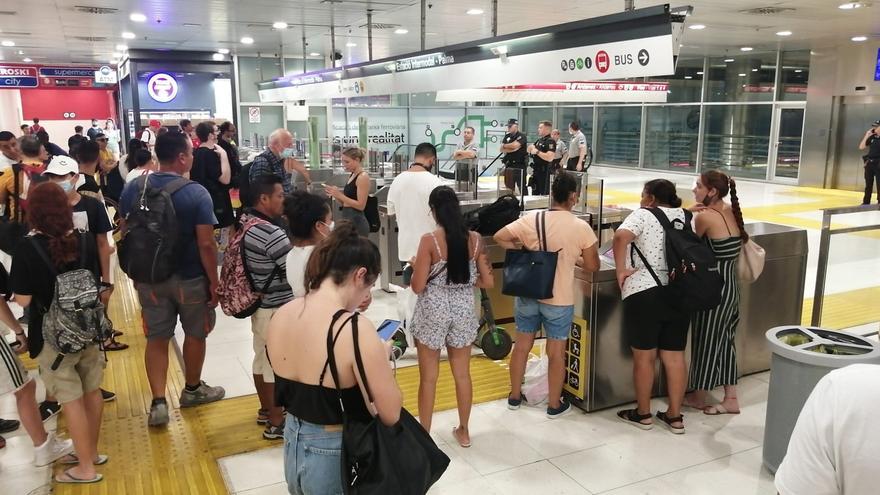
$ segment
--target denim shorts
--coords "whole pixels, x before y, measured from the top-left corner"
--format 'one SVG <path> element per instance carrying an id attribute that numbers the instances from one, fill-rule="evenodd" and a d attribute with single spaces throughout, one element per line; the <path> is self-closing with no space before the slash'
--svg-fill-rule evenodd
<path id="1" fill-rule="evenodd" d="M 284 468 L 288 491 L 292 495 L 309 495 L 316 494 L 343 495 L 341 472 L 342 427 L 319 425 L 303 421 L 288 413 L 285 420 L 284 445 Z"/>
<path id="2" fill-rule="evenodd" d="M 574 306 L 556 306 L 542 303 L 535 299 L 516 297 L 515 302 L 515 323 L 519 332 L 528 333 L 536 333 L 542 326 L 548 339 L 557 340 L 566 340 L 569 336 L 574 314 Z"/>

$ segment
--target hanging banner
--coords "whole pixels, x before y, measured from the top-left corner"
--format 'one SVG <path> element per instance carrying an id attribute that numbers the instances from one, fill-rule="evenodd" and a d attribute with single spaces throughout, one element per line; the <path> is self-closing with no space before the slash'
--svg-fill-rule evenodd
<path id="1" fill-rule="evenodd" d="M 40 84 L 37 75 L 37 70 L 35 67 L 15 66 L 10 66 L 0 65 L 0 87 L 36 87 Z"/>
<path id="2" fill-rule="evenodd" d="M 508 86 L 500 88 L 482 88 L 476 89 L 442 90 L 437 92 L 436 101 L 512 101 L 549 102 L 639 102 L 666 103 L 669 86 L 667 82 L 600 82 L 574 82 Z"/>
<path id="3" fill-rule="evenodd" d="M 667 4 L 638 10 L 441 48 L 427 53 L 418 53 L 301 75 L 283 77 L 269 82 L 260 83 L 260 98 L 262 102 L 357 97 L 470 88 L 486 88 L 583 80 L 595 81 L 672 75 L 675 69 L 674 58 L 679 46 L 673 42 L 673 24 L 683 23 L 685 17 L 671 13 Z"/>

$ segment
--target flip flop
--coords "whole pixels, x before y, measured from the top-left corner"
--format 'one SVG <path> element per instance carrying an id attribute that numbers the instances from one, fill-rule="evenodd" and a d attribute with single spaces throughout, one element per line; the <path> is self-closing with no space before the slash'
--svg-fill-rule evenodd
<path id="1" fill-rule="evenodd" d="M 106 351 L 119 351 L 128 349 L 130 345 L 113 340 L 108 344 L 103 345 Z"/>
<path id="2" fill-rule="evenodd" d="M 79 463 L 79 459 L 75 453 L 71 453 L 59 460 L 59 464 L 66 465 L 75 465 Z M 104 454 L 98 454 L 98 459 L 92 464 L 97 465 L 102 465 L 106 464 L 109 460 L 109 456 Z"/>
<path id="3" fill-rule="evenodd" d="M 728 414 L 732 415 L 736 415 L 740 414 L 740 411 L 730 411 L 720 404 L 712 406 L 708 406 L 703 409 L 703 414 L 711 416 Z"/>
<path id="4" fill-rule="evenodd" d="M 453 436 L 462 448 L 470 448 L 472 444 L 471 443 L 471 442 L 464 443 L 459 440 L 456 434 L 457 431 L 459 431 L 459 427 L 454 427 L 452 431 Z"/>
<path id="5" fill-rule="evenodd" d="M 101 473 L 97 473 L 95 477 L 91 479 L 80 479 L 73 476 L 70 472 L 71 468 L 66 470 L 60 475 L 55 476 L 55 480 L 57 483 L 78 484 L 89 484 L 98 482 L 102 481 L 103 477 Z M 62 479 L 62 476 L 67 477 Z"/>

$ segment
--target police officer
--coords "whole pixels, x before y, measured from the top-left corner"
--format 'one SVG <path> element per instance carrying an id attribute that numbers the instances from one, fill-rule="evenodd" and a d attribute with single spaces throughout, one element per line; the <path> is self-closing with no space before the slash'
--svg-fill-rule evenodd
<path id="1" fill-rule="evenodd" d="M 556 150 L 554 159 L 551 165 L 551 173 L 555 174 L 561 167 L 561 162 L 564 156 L 567 155 L 567 145 L 561 138 L 561 132 L 557 129 L 553 129 L 551 132 L 551 138 L 556 142 Z"/>
<path id="2" fill-rule="evenodd" d="M 517 185 L 522 193 L 523 185 L 522 179 L 526 169 L 527 147 L 526 136 L 519 132 L 518 119 L 509 119 L 508 124 L 508 132 L 504 137 L 502 141 L 501 150 L 505 155 L 501 162 L 505 165 L 504 174 L 505 186 L 509 189 L 514 190 Z"/>
<path id="3" fill-rule="evenodd" d="M 479 148 L 475 139 L 475 129 L 471 126 L 464 127 L 463 140 L 457 147 L 452 157 L 456 162 L 456 181 L 468 182 L 474 180 L 475 170 L 473 164 L 477 163 Z"/>
<path id="4" fill-rule="evenodd" d="M 880 203 L 880 120 L 876 120 L 872 125 L 871 129 L 869 129 L 860 143 L 859 148 L 861 151 L 867 150 L 867 154 L 863 156 L 865 167 L 865 191 L 862 204 L 866 205 L 870 204 L 874 184 L 876 181 L 877 189 L 878 203 Z"/>
<path id="5" fill-rule="evenodd" d="M 571 136 L 571 140 L 568 149 L 568 159 L 566 168 L 570 171 L 575 171 L 579 172 L 584 170 L 585 166 L 590 166 L 586 161 L 587 145 L 586 138 L 580 129 L 580 124 L 576 121 L 572 121 L 569 125 L 569 132 Z"/>
<path id="6" fill-rule="evenodd" d="M 533 144 L 528 147 L 527 151 L 532 156 L 533 182 L 532 195 L 545 195 L 549 194 L 549 181 L 550 167 L 555 158 L 556 152 L 556 141 L 551 137 L 552 123 L 549 121 L 541 121 L 538 126 L 538 131 L 539 139 Z"/>

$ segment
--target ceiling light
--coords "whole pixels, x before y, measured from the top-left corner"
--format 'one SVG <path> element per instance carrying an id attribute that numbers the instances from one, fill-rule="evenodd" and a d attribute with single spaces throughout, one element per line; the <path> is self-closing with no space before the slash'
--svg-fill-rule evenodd
<path id="1" fill-rule="evenodd" d="M 9 40 L 3 40 L 0 44 L 1 45 L 5 47 L 11 47 L 15 46 L 15 43 L 13 41 Z"/>
<path id="2" fill-rule="evenodd" d="M 466 11 L 466 14 L 471 15 L 481 15 L 485 12 L 481 9 L 475 8 L 473 8 Z"/>
<path id="3" fill-rule="evenodd" d="M 725 63 L 731 63 L 735 61 L 735 59 L 731 58 L 729 58 L 724 60 Z"/>
<path id="4" fill-rule="evenodd" d="M 23 50 L 18 50 L 17 54 L 20 55 L 24 55 L 24 54 Z"/>
<path id="5" fill-rule="evenodd" d="M 282 21 L 277 21 L 279 22 L 274 22 L 272 25 L 273 29 L 280 30 L 286 29 L 288 28 L 288 24 L 287 23 Z"/>
<path id="6" fill-rule="evenodd" d="M 704 75 L 704 72 L 703 71 L 699 71 L 695 73 L 698 75 Z"/>
<path id="7" fill-rule="evenodd" d="M 309 52 L 309 56 L 316 57 L 320 56 L 322 55 L 318 52 L 311 52 L 310 54 Z"/>
<path id="8" fill-rule="evenodd" d="M 781 36 L 785 37 L 790 36 L 793 34 L 792 31 L 784 30 L 786 31 L 781 31 L 776 33 L 777 36 Z"/>
<path id="9" fill-rule="evenodd" d="M 132 39 L 136 38 L 136 35 L 134 33 L 130 32 L 123 32 L 121 36 L 125 39 Z"/>
<path id="10" fill-rule="evenodd" d="M 212 56 L 213 60 L 216 61 L 220 61 L 224 60 L 224 55 L 220 53 L 214 53 Z"/>
<path id="11" fill-rule="evenodd" d="M 863 6 L 863 4 L 858 2 L 848 2 L 846 3 L 840 4 L 838 8 L 841 9 L 846 10 L 850 10 L 859 8 Z"/>
<path id="12" fill-rule="evenodd" d="M 498 56 L 506 55 L 508 52 L 508 46 L 506 45 L 501 45 L 499 46 L 493 47 L 490 49 L 492 53 Z"/>
<path id="13" fill-rule="evenodd" d="M 230 53 L 230 50 L 226 48 L 221 48 L 217 50 L 217 53 L 225 55 Z"/>
<path id="14" fill-rule="evenodd" d="M 141 13 L 131 13 L 129 17 L 131 21 L 136 22 L 145 22 L 147 19 L 146 15 L 145 15 Z"/>
<path id="15" fill-rule="evenodd" d="M 27 57 L 23 59 L 22 58 L 22 62 L 28 63 L 32 62 L 32 59 Z"/>
<path id="16" fill-rule="evenodd" d="M 254 43 L 254 39 L 251 37 L 247 36 L 240 38 L 240 42 L 243 44 L 249 45 Z"/>
<path id="17" fill-rule="evenodd" d="M 758 72 L 759 69 L 755 68 L 751 70 L 753 71 L 751 72 Z"/>
<path id="18" fill-rule="evenodd" d="M 867 37 L 862 35 L 858 36 L 856 36 L 851 38 L 852 41 L 855 42 L 862 42 L 867 40 Z"/>
<path id="19" fill-rule="evenodd" d="M 407 29 L 401 28 L 399 28 L 395 30 L 394 33 L 397 34 L 401 35 L 406 34 L 409 32 Z"/>
<path id="20" fill-rule="evenodd" d="M 739 75 L 738 73 L 739 77 L 746 77 L 747 74 L 743 73 L 739 73 Z"/>
<path id="21" fill-rule="evenodd" d="M 696 30 L 702 30 L 706 28 L 706 26 L 702 24 L 696 24 L 689 26 L 689 29 Z"/>
<path id="22" fill-rule="evenodd" d="M 804 71 L 801 69 L 797 69 L 793 71 L 796 73 L 801 73 Z"/>
<path id="23" fill-rule="evenodd" d="M 115 48 L 117 51 L 124 52 L 128 50 L 128 46 L 124 44 L 117 44 Z"/>
<path id="24" fill-rule="evenodd" d="M 751 47 L 742 47 L 739 49 L 743 52 L 748 52 L 753 51 L 753 48 Z"/>
<path id="25" fill-rule="evenodd" d="M 357 44 L 352 42 L 345 43 L 347 47 L 352 48 L 357 46 Z"/>
<path id="26" fill-rule="evenodd" d="M 693 79 L 693 76 L 684 76 L 684 79 L 691 80 L 689 79 Z"/>

